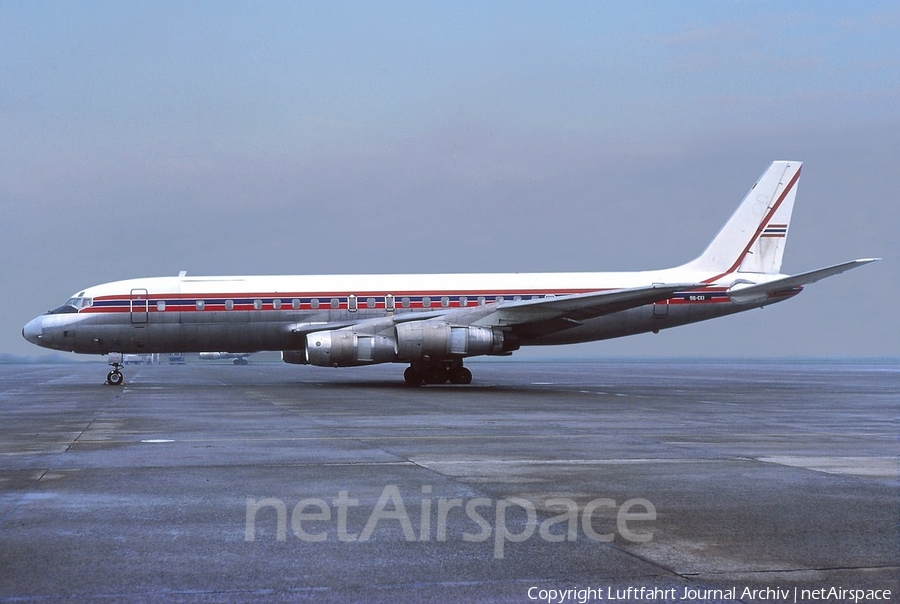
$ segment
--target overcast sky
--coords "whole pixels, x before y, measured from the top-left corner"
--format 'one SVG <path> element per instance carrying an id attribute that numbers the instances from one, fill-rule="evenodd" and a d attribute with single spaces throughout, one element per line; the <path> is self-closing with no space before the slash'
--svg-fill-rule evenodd
<path id="1" fill-rule="evenodd" d="M 700 252 L 772 159 L 805 161 L 783 271 L 799 272 L 859 257 L 883 256 L 886 260 L 813 285 L 785 304 L 666 332 L 542 352 L 582 356 L 659 355 L 900 355 L 900 323 L 895 302 L 900 296 L 900 108 L 900 9 L 895 2 L 293 2 L 0 2 L 0 269 L 0 353 L 42 354 L 21 337 L 21 325 L 86 286 L 130 277 L 188 274 L 257 274 L 635 270 L 680 264 Z"/>

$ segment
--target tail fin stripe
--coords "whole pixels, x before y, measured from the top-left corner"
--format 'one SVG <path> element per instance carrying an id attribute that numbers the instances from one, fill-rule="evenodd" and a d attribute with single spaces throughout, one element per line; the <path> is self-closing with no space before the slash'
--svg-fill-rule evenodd
<path id="1" fill-rule="evenodd" d="M 777 200 L 772 206 L 759 224 L 755 232 L 730 268 L 724 272 L 713 277 L 703 280 L 704 283 L 711 283 L 716 281 L 722 277 L 736 271 L 743 261 L 746 255 L 749 250 L 759 237 L 763 235 L 764 230 L 782 203 L 799 179 L 801 168 L 796 171 L 794 175 Z M 771 225 L 779 227 L 786 228 L 787 225 Z M 786 236 L 784 234 L 774 236 Z"/>

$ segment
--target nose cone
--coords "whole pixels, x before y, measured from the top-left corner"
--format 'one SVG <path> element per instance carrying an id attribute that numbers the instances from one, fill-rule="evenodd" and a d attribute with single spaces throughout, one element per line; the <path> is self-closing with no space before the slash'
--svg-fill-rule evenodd
<path id="1" fill-rule="evenodd" d="M 31 343 L 37 345 L 41 345 L 41 338 L 43 331 L 43 317 L 39 316 L 26 324 L 23 329 L 22 332 L 24 338 Z"/>

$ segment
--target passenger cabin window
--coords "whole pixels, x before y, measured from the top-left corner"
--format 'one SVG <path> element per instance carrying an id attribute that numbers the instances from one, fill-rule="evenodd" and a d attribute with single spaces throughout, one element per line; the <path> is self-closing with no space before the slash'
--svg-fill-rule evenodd
<path id="1" fill-rule="evenodd" d="M 426 296 L 422 298 L 422 306 L 425 307 L 430 307 L 431 305 L 431 298 L 427 296 Z"/>
<path id="2" fill-rule="evenodd" d="M 340 306 L 340 302 L 339 298 L 331 298 L 331 300 L 330 304 L 332 309 L 338 309 Z"/>
<path id="3" fill-rule="evenodd" d="M 459 306 L 464 307 L 468 305 L 468 298 L 465 296 L 461 296 L 459 299 Z"/>
<path id="4" fill-rule="evenodd" d="M 300 309 L 301 305 L 301 301 L 300 300 L 296 298 L 292 300 L 291 305 L 294 310 Z"/>
<path id="5" fill-rule="evenodd" d="M 441 306 L 444 307 L 448 307 L 450 302 L 449 297 L 445 296 L 444 295 L 441 299 Z"/>
<path id="6" fill-rule="evenodd" d="M 483 296 L 479 296 L 477 299 L 477 304 L 480 305 L 484 305 L 486 300 L 487 299 Z"/>
<path id="7" fill-rule="evenodd" d="M 401 300 L 401 306 L 407 309 L 410 305 L 410 298 L 408 297 L 402 297 Z"/>
<path id="8" fill-rule="evenodd" d="M 282 303 L 283 302 L 279 299 L 275 299 L 272 301 L 272 305 L 273 309 L 277 310 L 281 309 Z"/>
<path id="9" fill-rule="evenodd" d="M 385 297 L 385 307 L 386 311 L 390 312 L 394 311 L 395 307 L 395 300 L 394 295 L 388 293 Z"/>
<path id="10" fill-rule="evenodd" d="M 157 311 L 161 311 L 159 312 L 165 311 L 166 307 L 166 302 L 163 300 L 159 300 L 156 305 Z"/>
<path id="11" fill-rule="evenodd" d="M 356 295 L 349 295 L 347 300 L 348 310 L 350 312 L 356 312 L 358 309 L 358 299 Z"/>
<path id="12" fill-rule="evenodd" d="M 225 300 L 225 309 L 231 311 L 229 310 L 233 310 L 234 306 L 234 301 L 230 299 L 226 299 L 228 300 Z"/>
<path id="13" fill-rule="evenodd" d="M 263 308 L 263 304 L 262 300 L 256 299 L 258 300 L 254 300 L 253 305 L 254 309 L 256 310 L 260 310 Z"/>
<path id="14" fill-rule="evenodd" d="M 205 306 L 205 302 L 202 300 L 197 300 L 195 305 L 197 310 L 200 311 L 204 310 Z"/>
<path id="15" fill-rule="evenodd" d="M 313 298 L 312 300 L 311 298 L 310 304 L 311 308 L 315 309 L 319 308 L 319 301 L 317 298 Z"/>
<path id="16" fill-rule="evenodd" d="M 376 308 L 376 299 L 373 297 L 368 297 L 366 300 L 366 304 L 367 308 Z"/>

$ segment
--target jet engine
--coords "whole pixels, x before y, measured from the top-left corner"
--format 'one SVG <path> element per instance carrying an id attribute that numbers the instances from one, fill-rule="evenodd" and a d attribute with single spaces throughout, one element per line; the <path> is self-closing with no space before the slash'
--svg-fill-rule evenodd
<path id="1" fill-rule="evenodd" d="M 500 354 L 518 349 L 518 342 L 510 335 L 500 330 L 477 326 L 454 326 L 444 321 L 412 321 L 395 326 L 393 336 L 373 333 L 374 330 L 362 331 L 355 326 L 334 330 L 316 332 L 306 335 L 305 349 L 301 351 L 283 351 L 282 358 L 287 363 L 337 367 L 366 365 L 399 361 L 415 362 L 420 361 L 439 361 L 470 356 Z"/>
<path id="2" fill-rule="evenodd" d="M 360 332 L 352 328 L 345 328 L 336 330 L 309 333 L 306 337 L 305 359 L 310 364 L 320 366 L 357 366 L 395 361 L 395 342 L 391 337 L 369 333 Z"/>
<path id="3" fill-rule="evenodd" d="M 406 361 L 437 360 L 467 356 L 499 354 L 518 349 L 518 344 L 501 330 L 478 326 L 455 326 L 443 321 L 413 321 L 396 325 L 395 329 L 397 344 L 397 356 Z"/>

